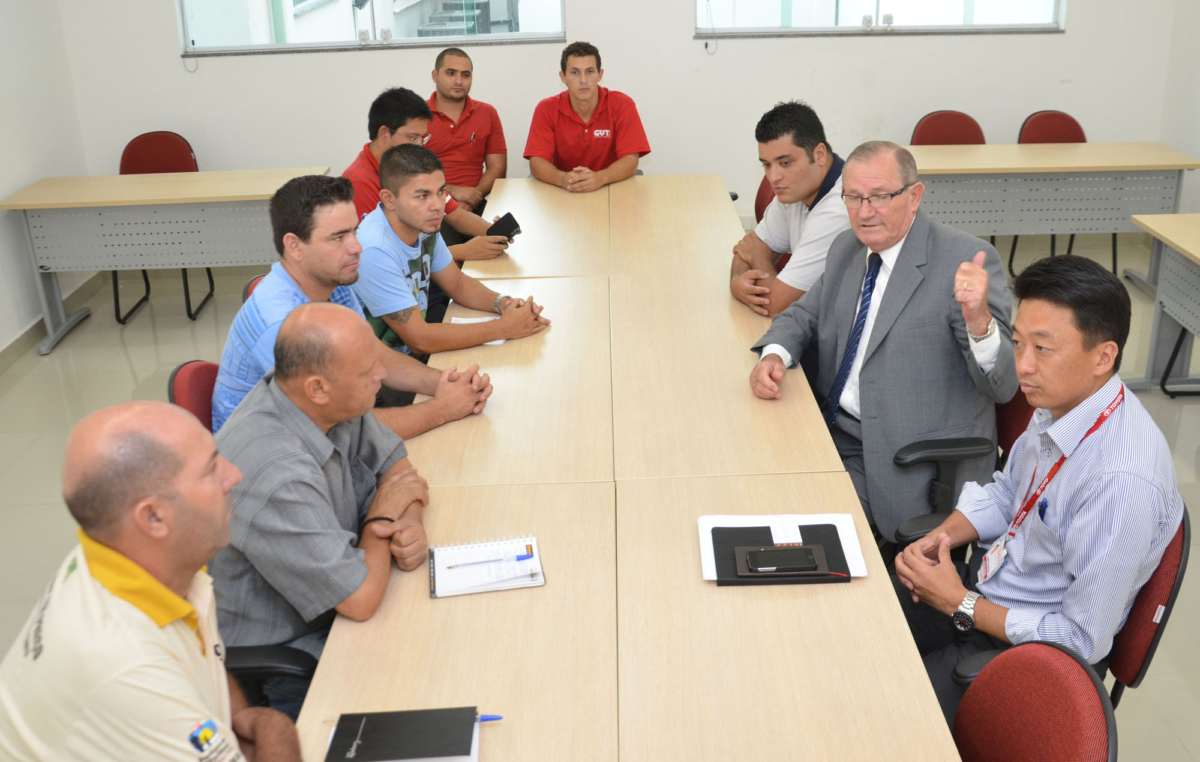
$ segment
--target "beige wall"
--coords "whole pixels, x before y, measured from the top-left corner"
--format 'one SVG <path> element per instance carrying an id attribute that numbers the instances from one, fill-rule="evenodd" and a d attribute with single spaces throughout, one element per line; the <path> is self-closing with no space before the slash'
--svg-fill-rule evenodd
<path id="1" fill-rule="evenodd" d="M 1179 0 L 1175 13 L 1166 81 L 1161 136 L 1161 141 L 1194 157 L 1200 157 L 1200 61 L 1197 57 L 1197 40 L 1200 36 L 1200 3 L 1195 0 Z M 1181 212 L 1200 212 L 1200 172 L 1186 172 Z"/>

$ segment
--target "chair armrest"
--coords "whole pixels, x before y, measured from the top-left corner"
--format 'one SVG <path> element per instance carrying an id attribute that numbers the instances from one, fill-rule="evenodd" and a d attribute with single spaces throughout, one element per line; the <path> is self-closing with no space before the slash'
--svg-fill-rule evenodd
<path id="1" fill-rule="evenodd" d="M 247 680 L 257 681 L 273 677 L 290 677 L 300 679 L 310 679 L 314 673 L 318 662 L 310 653 L 282 645 L 254 646 L 230 647 L 226 649 L 225 662 L 226 670 L 237 678 Z"/>
<path id="2" fill-rule="evenodd" d="M 968 687 L 992 659 L 1004 652 L 997 649 L 980 652 L 964 658 L 957 663 L 952 674 L 953 682 L 962 687 Z"/>
<path id="3" fill-rule="evenodd" d="M 941 439 L 918 441 L 901 448 L 894 456 L 894 464 L 902 468 L 921 463 L 934 462 L 953 462 L 969 460 L 990 456 L 995 456 L 996 446 L 990 439 L 979 437 Z"/>
<path id="4" fill-rule="evenodd" d="M 895 534 L 895 541 L 901 547 L 906 546 L 924 537 L 943 523 L 951 515 L 944 513 L 929 513 L 907 520 L 900 525 Z"/>

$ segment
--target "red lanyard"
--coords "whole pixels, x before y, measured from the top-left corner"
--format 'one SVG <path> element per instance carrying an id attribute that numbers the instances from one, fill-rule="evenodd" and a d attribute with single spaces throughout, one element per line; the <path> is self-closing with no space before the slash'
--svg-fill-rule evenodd
<path id="1" fill-rule="evenodd" d="M 1050 469 L 1034 493 L 1028 499 L 1016 515 L 1008 533 L 1008 537 L 1015 537 L 1017 531 L 1050 482 L 1055 476 L 1066 460 L 1066 455 L 1062 455 Z M 1086 432 L 1081 441 L 1097 431 L 1100 427 L 1123 402 L 1124 390 L 1123 384 L 1115 399 L 1100 415 L 1090 429 Z M 1036 467 L 1031 478 L 1029 489 L 1033 487 L 1033 481 L 1036 477 Z"/>

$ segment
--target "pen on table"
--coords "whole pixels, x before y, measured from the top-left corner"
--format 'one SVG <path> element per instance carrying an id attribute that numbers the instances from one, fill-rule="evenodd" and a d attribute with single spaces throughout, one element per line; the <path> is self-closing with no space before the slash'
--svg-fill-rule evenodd
<path id="1" fill-rule="evenodd" d="M 532 553 L 527 553 L 514 556 L 489 559 L 448 565 L 446 569 L 501 562 L 510 562 L 528 560 L 534 557 Z"/>
<path id="2" fill-rule="evenodd" d="M 481 714 L 476 716 L 476 722 L 485 722 L 501 720 L 504 718 L 499 715 L 493 715 Z"/>
<path id="3" fill-rule="evenodd" d="M 1048 505 L 1048 498 L 1042 498 L 1039 505 L 1039 518 L 1044 519 L 1045 513 L 1047 509 Z"/>

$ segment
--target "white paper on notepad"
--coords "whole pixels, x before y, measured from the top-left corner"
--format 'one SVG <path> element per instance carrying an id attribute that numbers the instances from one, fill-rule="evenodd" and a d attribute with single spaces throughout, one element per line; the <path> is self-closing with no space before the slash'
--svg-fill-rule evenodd
<path id="1" fill-rule="evenodd" d="M 716 581 L 717 577 L 711 529 L 719 527 L 749 527 L 766 526 L 770 527 L 774 544 L 802 542 L 801 529 L 804 525 L 832 524 L 837 528 L 839 539 L 852 577 L 867 577 L 866 565 L 851 514 L 784 514 L 780 515 L 708 515 L 698 517 L 699 539 L 703 579 Z"/>
<path id="2" fill-rule="evenodd" d="M 500 318 L 498 317 L 466 317 L 456 316 L 451 318 L 451 322 L 455 324 L 472 324 L 492 321 Z M 489 345 L 497 345 L 505 343 L 506 339 L 499 339 L 485 343 Z"/>

